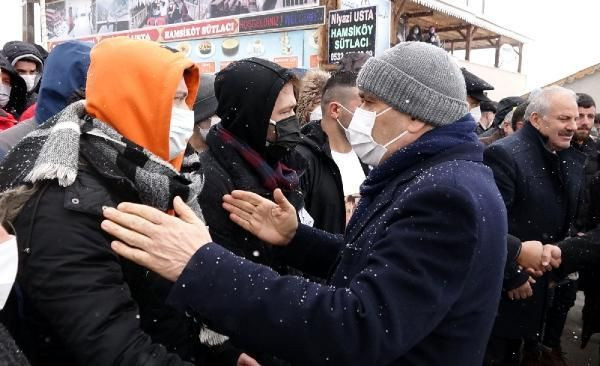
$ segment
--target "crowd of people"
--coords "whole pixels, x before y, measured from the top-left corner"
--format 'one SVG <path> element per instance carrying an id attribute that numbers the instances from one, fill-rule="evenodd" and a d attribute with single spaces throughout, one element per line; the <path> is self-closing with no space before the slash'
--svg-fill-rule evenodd
<path id="1" fill-rule="evenodd" d="M 200 74 L 197 66 L 182 53 L 154 42 L 118 37 L 94 45 L 76 40 L 61 43 L 48 54 L 25 42 L 8 42 L 0 55 L 0 129 L 0 363 L 23 365 L 486 365 L 566 365 L 560 339 L 578 289 L 585 292 L 583 347 L 600 328 L 600 295 L 595 282 L 600 255 L 600 200 L 594 193 L 600 185 L 599 146 L 594 133 L 598 119 L 593 98 L 557 86 L 493 102 L 485 93 L 494 87 L 460 66 L 444 49 L 424 42 L 403 42 L 375 57 L 350 53 L 334 72 L 290 70 L 258 57 L 235 61 L 215 75 Z"/>

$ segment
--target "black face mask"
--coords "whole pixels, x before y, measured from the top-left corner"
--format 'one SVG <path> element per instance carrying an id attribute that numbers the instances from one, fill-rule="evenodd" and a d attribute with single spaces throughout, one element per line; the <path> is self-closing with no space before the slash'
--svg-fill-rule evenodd
<path id="1" fill-rule="evenodd" d="M 269 161 L 273 162 L 281 160 L 286 154 L 292 151 L 301 140 L 301 136 L 299 124 L 297 116 L 294 115 L 285 119 L 281 120 L 274 124 L 277 138 L 276 142 L 268 142 L 266 152 Z"/>

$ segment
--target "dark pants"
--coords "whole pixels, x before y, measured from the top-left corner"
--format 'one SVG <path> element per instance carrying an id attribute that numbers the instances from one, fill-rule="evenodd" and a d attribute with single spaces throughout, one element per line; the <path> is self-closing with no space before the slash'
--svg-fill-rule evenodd
<path id="1" fill-rule="evenodd" d="M 520 366 L 524 354 L 534 355 L 535 358 L 540 354 L 539 339 L 524 340 L 522 339 L 508 339 L 492 335 L 489 340 L 484 358 L 483 366 Z"/>
<path id="2" fill-rule="evenodd" d="M 521 357 L 521 353 L 522 341 L 519 339 L 515 340 L 513 339 L 507 339 L 495 336 L 492 335 L 488 343 L 484 359 L 483 366 L 519 366 Z"/>
<path id="3" fill-rule="evenodd" d="M 544 345 L 551 348 L 559 348 L 561 343 L 561 336 L 563 332 L 568 313 L 571 307 L 575 304 L 578 287 L 577 281 L 567 279 L 554 288 L 554 296 L 550 307 L 547 311 L 545 328 L 543 342 Z"/>

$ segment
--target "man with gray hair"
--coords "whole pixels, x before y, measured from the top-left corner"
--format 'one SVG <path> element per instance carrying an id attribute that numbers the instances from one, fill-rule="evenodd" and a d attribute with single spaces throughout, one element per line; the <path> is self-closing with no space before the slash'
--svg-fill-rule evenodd
<path id="1" fill-rule="evenodd" d="M 529 241 L 540 241 L 544 243 L 555 243 L 568 237 L 576 212 L 583 174 L 584 155 L 571 148 L 571 140 L 577 129 L 578 108 L 575 93 L 562 87 L 553 86 L 542 90 L 532 99 L 525 113 L 527 121 L 522 129 L 488 147 L 484 154 L 484 161 L 493 170 L 496 183 L 507 207 L 509 238 L 522 242 Z M 505 274 L 502 298 L 495 324 L 486 354 L 485 365 L 520 365 L 521 347 L 525 341 L 525 349 L 522 366 L 538 361 L 540 354 L 540 336 L 543 326 L 544 313 L 547 306 L 548 273 L 535 280 L 525 271 L 521 271 L 514 261 L 509 258 Z"/>

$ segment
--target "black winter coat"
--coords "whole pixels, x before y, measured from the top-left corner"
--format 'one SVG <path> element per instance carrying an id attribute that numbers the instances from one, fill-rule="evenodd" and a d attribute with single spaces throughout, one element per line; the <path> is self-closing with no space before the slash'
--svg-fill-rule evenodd
<path id="1" fill-rule="evenodd" d="M 17 285 L 21 309 L 20 322 L 15 337 L 33 365 L 177 365 L 204 364 L 199 339 L 199 325 L 192 319 L 166 305 L 164 301 L 172 286 L 170 282 L 144 268 L 117 256 L 110 248 L 111 238 L 100 229 L 102 206 L 113 206 L 122 201 L 140 202 L 136 193 L 126 189 L 116 181 L 108 181 L 98 175 L 92 167 L 83 165 L 74 184 L 66 188 L 61 187 L 54 181 L 46 182 L 27 203 L 14 223 L 20 252 Z"/>
<path id="2" fill-rule="evenodd" d="M 562 262 L 558 271 L 564 275 L 575 272 L 583 272 L 583 280 L 589 284 L 584 290 L 585 296 L 585 303 L 582 311 L 583 325 L 581 340 L 582 340 L 582 347 L 585 347 L 594 333 L 600 333 L 600 289 L 598 286 L 599 272 L 597 271 L 600 264 L 600 227 L 586 233 L 582 236 L 572 237 L 557 243 L 562 252 Z"/>
<path id="3" fill-rule="evenodd" d="M 523 241 L 536 240 L 546 243 L 556 243 L 568 236 L 576 213 L 583 177 L 584 155 L 572 149 L 563 150 L 555 154 L 546 148 L 544 138 L 529 122 L 524 127 L 512 135 L 497 141 L 485 150 L 484 161 L 493 170 L 495 181 L 503 197 L 508 213 L 509 234 Z M 502 337 L 513 339 L 524 337 L 535 338 L 540 329 L 545 306 L 548 281 L 548 275 L 544 275 L 533 287 L 533 296 L 525 300 L 513 301 L 503 294 L 493 334 Z M 505 273 L 504 289 L 509 290 L 518 287 L 526 282 L 529 276 L 525 273 L 518 271 L 516 265 Z"/>
<path id="4" fill-rule="evenodd" d="M 574 142 L 572 144 L 573 148 L 584 153 L 587 157 L 584 170 L 584 182 L 581 200 L 576 219 L 575 225 L 577 230 L 584 232 L 592 229 L 600 223 L 600 216 L 596 209 L 591 209 L 592 196 L 592 192 L 597 192 L 596 187 L 592 187 L 595 175 L 598 173 L 600 167 L 599 163 L 600 145 L 590 137 L 589 137 L 580 145 Z"/>
<path id="5" fill-rule="evenodd" d="M 342 178 L 338 167 L 332 157 L 327 136 L 322 129 L 321 122 L 317 121 L 306 125 L 302 130 L 304 136 L 301 143 L 296 147 L 296 151 L 306 160 L 306 168 L 300 179 L 301 186 L 304 196 L 305 208 L 315 221 L 313 227 L 335 234 L 343 234 L 346 226 L 346 213 Z M 368 167 L 362 163 L 365 176 L 368 175 Z"/>

